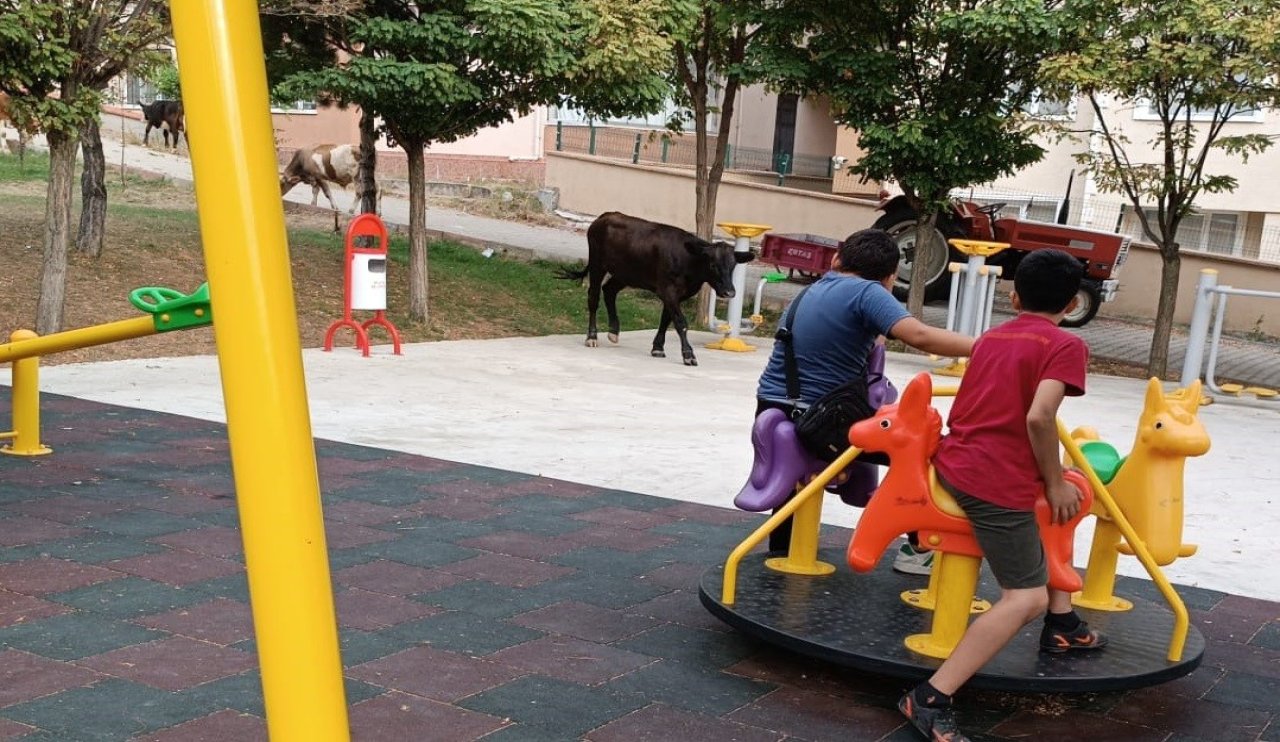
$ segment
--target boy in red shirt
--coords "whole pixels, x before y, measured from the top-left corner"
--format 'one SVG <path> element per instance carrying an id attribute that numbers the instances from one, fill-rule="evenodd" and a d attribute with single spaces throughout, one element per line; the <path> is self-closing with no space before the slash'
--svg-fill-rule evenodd
<path id="1" fill-rule="evenodd" d="M 1083 395 L 1089 350 L 1083 340 L 1057 327 L 1065 314 L 1074 308 L 1083 273 L 1082 263 L 1060 250 L 1034 250 L 1020 261 L 1011 302 L 1020 315 L 982 335 L 976 343 L 948 420 L 949 431 L 933 459 L 939 480 L 965 511 L 1002 592 L 1000 600 L 972 623 L 952 654 L 929 680 L 904 695 L 898 709 L 933 742 L 965 742 L 955 724 L 950 697 L 1028 623 L 1044 613 L 1040 650 L 1054 653 L 1105 647 L 1106 637 L 1090 627 L 1073 612 L 1069 593 L 1048 589 L 1046 561 L 1033 511 L 1035 499 L 1043 494 L 1051 506 L 1055 522 L 1066 522 L 1079 511 L 1081 494 L 1063 478 L 1055 419 L 1063 397 Z"/>

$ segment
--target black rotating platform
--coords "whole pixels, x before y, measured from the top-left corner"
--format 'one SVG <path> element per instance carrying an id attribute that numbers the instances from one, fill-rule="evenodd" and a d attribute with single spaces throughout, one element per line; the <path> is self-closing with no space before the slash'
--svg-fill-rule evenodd
<path id="1" fill-rule="evenodd" d="M 928 632 L 932 612 L 910 607 L 898 598 L 901 591 L 927 587 L 927 578 L 897 574 L 891 570 L 892 548 L 873 573 L 854 574 L 845 563 L 843 551 L 823 549 L 818 558 L 837 566 L 835 574 L 817 577 L 779 573 L 765 567 L 763 553 L 750 554 L 740 562 L 735 605 L 721 603 L 723 564 L 705 572 L 700 583 L 700 600 L 711 613 L 742 632 L 805 655 L 868 672 L 916 680 L 927 678 L 942 662 L 907 650 L 902 640 L 909 634 Z M 1096 652 L 1049 654 L 1038 651 L 1040 621 L 1032 622 L 969 683 L 969 687 L 993 690 L 1072 693 L 1122 690 L 1155 685 L 1189 674 L 1200 664 L 1205 648 L 1204 638 L 1194 626 L 1190 628 L 1181 661 L 1169 662 L 1166 657 L 1174 616 L 1166 606 L 1124 594 L 1135 606 L 1128 612 L 1107 612 L 1076 608 L 1089 624 L 1109 635 L 1110 645 Z M 978 589 L 979 596 L 995 601 L 1000 590 L 984 566 Z"/>

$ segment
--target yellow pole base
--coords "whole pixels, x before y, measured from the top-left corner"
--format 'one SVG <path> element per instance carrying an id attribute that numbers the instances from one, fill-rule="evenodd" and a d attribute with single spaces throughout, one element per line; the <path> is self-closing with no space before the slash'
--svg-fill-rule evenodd
<path id="1" fill-rule="evenodd" d="M 0 454 L 31 457 L 51 454 L 54 450 L 44 445 L 39 445 L 34 448 L 24 449 L 18 449 L 7 445 L 0 448 Z"/>
<path id="2" fill-rule="evenodd" d="M 721 350 L 735 352 L 751 352 L 757 350 L 756 346 L 749 345 L 739 338 L 727 337 L 720 340 L 711 342 L 705 345 L 706 349 Z"/>
<path id="3" fill-rule="evenodd" d="M 967 369 L 967 359 L 957 359 L 950 364 L 934 369 L 932 373 L 943 376 L 958 377 L 962 377 Z"/>
<path id="4" fill-rule="evenodd" d="M 934 610 L 936 606 L 936 599 L 928 589 L 917 589 L 900 592 L 900 599 L 909 606 L 925 610 Z M 975 596 L 971 602 L 970 614 L 979 614 L 988 611 L 991 607 L 991 602 Z"/>
<path id="5" fill-rule="evenodd" d="M 1132 602 L 1116 596 L 1111 596 L 1108 598 L 1097 600 L 1085 599 L 1081 593 L 1075 593 L 1072 597 L 1072 603 L 1073 605 L 1094 610 L 1114 612 L 1123 612 L 1132 610 L 1133 606 Z"/>
<path id="6" fill-rule="evenodd" d="M 775 557 L 764 560 L 766 567 L 782 573 L 816 576 L 821 576 L 835 573 L 835 565 L 817 560 L 794 560 L 789 557 Z"/>

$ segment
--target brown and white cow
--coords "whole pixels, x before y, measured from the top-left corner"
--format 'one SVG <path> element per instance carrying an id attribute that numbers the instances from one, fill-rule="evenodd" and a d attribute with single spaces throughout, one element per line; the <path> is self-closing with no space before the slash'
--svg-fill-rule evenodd
<path id="1" fill-rule="evenodd" d="M 359 146 L 347 144 L 323 144 L 297 149 L 285 167 L 280 179 L 282 197 L 300 182 L 312 186 L 312 206 L 317 205 L 319 191 L 323 191 L 336 215 L 338 210 L 328 184 L 335 183 L 344 189 L 353 182 L 357 183 L 356 197 L 347 212 L 352 214 L 363 195 L 359 185 Z"/>
<path id="2" fill-rule="evenodd" d="M 602 291 L 608 315 L 610 341 L 617 343 L 620 329 L 615 297 L 622 288 L 631 287 L 653 291 L 663 303 L 663 311 L 651 351 L 653 357 L 665 357 L 665 338 L 668 327 L 673 323 L 680 340 L 684 365 L 697 366 L 697 361 L 687 337 L 687 323 L 679 304 L 698 292 L 704 282 L 722 297 L 733 297 L 732 276 L 735 266 L 752 260 L 752 253 L 735 253 L 733 246 L 723 242 L 710 242 L 677 227 L 648 221 L 616 212 L 609 212 L 598 217 L 587 230 L 589 251 L 587 265 L 579 270 L 562 270 L 559 277 L 574 280 L 589 277 L 588 300 L 589 321 L 586 342 L 587 347 L 598 346 L 596 316 Z"/>

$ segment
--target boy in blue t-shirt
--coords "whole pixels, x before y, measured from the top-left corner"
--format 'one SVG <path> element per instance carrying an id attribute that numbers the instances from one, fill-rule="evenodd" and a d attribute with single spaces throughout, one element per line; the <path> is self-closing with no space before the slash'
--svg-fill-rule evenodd
<path id="1" fill-rule="evenodd" d="M 974 342 L 973 338 L 929 326 L 910 315 L 891 293 L 901 258 L 897 242 L 883 230 L 864 229 L 849 236 L 839 247 L 830 270 L 809 288 L 791 325 L 791 342 L 795 354 L 801 404 L 808 405 L 849 380 L 865 377 L 868 355 L 880 335 L 895 338 L 918 350 L 948 357 L 969 357 Z M 771 407 L 790 411 L 793 404 L 787 400 L 784 344 L 776 343 L 758 385 L 756 415 Z M 915 551 L 909 544 L 903 546 L 894 568 L 917 574 L 928 574 L 933 552 Z M 790 520 L 770 534 L 770 551 L 786 551 L 790 542 Z M 783 326 L 796 305 L 794 301 L 780 322 Z"/>

